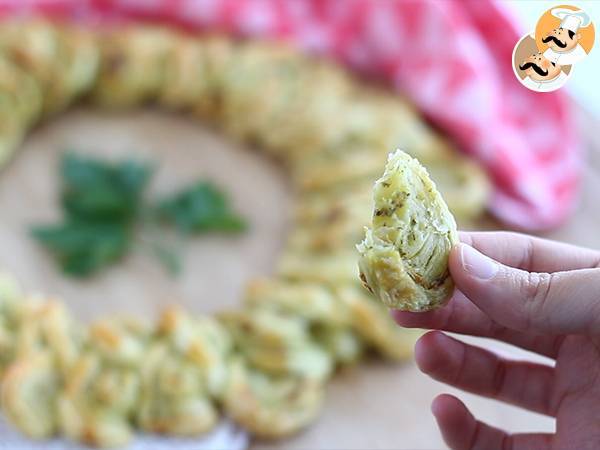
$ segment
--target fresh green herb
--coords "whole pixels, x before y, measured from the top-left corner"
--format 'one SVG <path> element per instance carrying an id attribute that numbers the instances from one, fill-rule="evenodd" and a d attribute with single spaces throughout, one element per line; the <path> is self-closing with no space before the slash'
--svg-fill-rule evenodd
<path id="1" fill-rule="evenodd" d="M 129 248 L 130 236 L 130 230 L 121 223 L 94 223 L 69 221 L 64 224 L 34 227 L 32 231 L 33 236 L 53 252 L 65 273 L 79 277 L 85 277 L 113 263 L 121 258 Z"/>
<path id="2" fill-rule="evenodd" d="M 161 218 L 176 225 L 179 230 L 186 233 L 207 231 L 240 232 L 246 230 L 247 224 L 243 219 L 232 211 L 229 200 L 223 193 L 210 183 L 204 182 L 199 182 L 181 191 L 159 203 L 158 213 Z"/>
<path id="3" fill-rule="evenodd" d="M 152 174 L 151 166 L 131 161 L 127 161 L 117 164 L 110 164 L 94 159 L 68 154 L 62 159 L 61 172 L 64 185 L 62 196 L 62 205 L 67 215 L 86 220 L 114 222 L 129 222 L 136 216 L 142 204 L 142 194 L 150 179 Z"/>
<path id="4" fill-rule="evenodd" d="M 246 222 L 231 210 L 227 197 L 211 183 L 199 181 L 156 204 L 145 202 L 144 192 L 150 181 L 153 173 L 151 165 L 133 161 L 113 163 L 69 153 L 64 156 L 61 165 L 61 173 L 63 184 L 61 199 L 65 220 L 59 224 L 32 227 L 32 236 L 49 249 L 56 258 L 65 273 L 79 277 L 87 277 L 118 261 L 133 247 L 135 231 L 154 230 L 153 235 L 144 242 L 172 275 L 181 271 L 181 264 L 178 252 L 164 241 L 164 233 L 155 229 L 161 224 L 174 224 L 177 231 L 183 236 L 207 231 L 240 232 L 246 228 Z"/>

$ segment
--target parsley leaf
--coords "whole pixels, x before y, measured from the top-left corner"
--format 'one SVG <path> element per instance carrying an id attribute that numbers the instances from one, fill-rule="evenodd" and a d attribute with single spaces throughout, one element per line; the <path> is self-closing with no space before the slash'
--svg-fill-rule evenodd
<path id="1" fill-rule="evenodd" d="M 110 164 L 99 160 L 68 154 L 62 159 L 61 172 L 64 185 L 62 195 L 62 204 L 68 216 L 88 220 L 109 221 L 131 221 L 137 214 L 141 205 L 142 194 L 151 177 L 152 171 L 150 166 L 130 161 L 114 164 Z"/>
<path id="2" fill-rule="evenodd" d="M 211 183 L 200 181 L 180 191 L 173 196 L 166 199 L 159 203 L 157 210 L 159 217 L 167 222 L 174 223 L 178 229 L 186 233 L 209 231 L 218 231 L 234 233 L 244 231 L 247 227 L 245 220 L 231 210 L 229 199 Z"/>
<path id="3" fill-rule="evenodd" d="M 90 223 L 79 221 L 68 221 L 63 224 L 46 226 L 40 226 L 32 228 L 32 235 L 49 249 L 55 256 L 65 273 L 78 277 L 85 277 L 113 263 L 121 258 L 129 248 L 130 236 L 130 231 L 125 225 L 118 223 Z"/>
<path id="4" fill-rule="evenodd" d="M 144 192 L 153 175 L 152 165 L 129 160 L 113 163 L 69 153 L 64 155 L 60 171 L 63 183 L 61 198 L 64 216 L 63 223 L 32 227 L 31 235 L 49 249 L 56 258 L 65 273 L 78 277 L 86 277 L 118 261 L 134 246 L 134 231 L 142 233 L 146 230 L 155 230 L 150 238 L 139 240 L 146 244 L 171 274 L 177 274 L 181 268 L 178 251 L 166 242 L 163 230 L 155 229 L 161 223 L 174 223 L 177 230 L 185 236 L 193 232 L 215 231 L 240 232 L 246 228 L 246 222 L 231 210 L 228 198 L 211 183 L 200 181 L 155 205 L 145 203 Z"/>

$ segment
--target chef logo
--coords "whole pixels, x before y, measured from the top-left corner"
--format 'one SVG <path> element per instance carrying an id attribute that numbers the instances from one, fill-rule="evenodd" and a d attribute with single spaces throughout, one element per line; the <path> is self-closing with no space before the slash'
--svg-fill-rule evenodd
<path id="1" fill-rule="evenodd" d="M 539 19 L 534 32 L 523 37 L 517 44 L 513 52 L 513 70 L 520 83 L 528 89 L 538 92 L 550 92 L 558 89 L 564 85 L 573 71 L 573 67 L 587 56 L 593 47 L 595 36 L 595 29 L 590 17 L 586 12 L 579 8 L 567 5 L 561 5 L 549 9 Z"/>

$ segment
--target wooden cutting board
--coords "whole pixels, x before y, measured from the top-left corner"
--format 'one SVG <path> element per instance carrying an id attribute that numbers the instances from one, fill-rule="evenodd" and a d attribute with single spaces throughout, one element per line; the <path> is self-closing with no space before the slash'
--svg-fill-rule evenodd
<path id="1" fill-rule="evenodd" d="M 258 275 L 267 275 L 272 271 L 290 222 L 292 197 L 285 175 L 276 164 L 256 152 L 224 138 L 217 132 L 185 118 L 149 110 L 116 114 L 81 109 L 72 111 L 35 130 L 22 147 L 19 154 L 0 177 L 0 266 L 19 277 L 27 290 L 40 290 L 64 299 L 78 317 L 87 320 L 113 313 L 128 313 L 151 318 L 165 305 L 179 303 L 197 314 L 232 307 L 238 303 L 245 280 Z M 177 279 L 171 278 L 147 251 L 139 250 L 120 264 L 90 281 L 76 281 L 63 277 L 48 256 L 28 235 L 28 225 L 57 219 L 57 166 L 61 153 L 67 150 L 120 158 L 132 156 L 155 161 L 159 167 L 152 188 L 155 193 L 168 192 L 201 175 L 228 189 L 236 207 L 251 223 L 250 231 L 241 237 L 210 236 L 196 239 L 184 248 L 184 271 Z M 321 420 L 296 437 L 273 444 L 256 442 L 254 448 L 314 449 L 389 449 L 394 448 L 435 449 L 444 447 L 428 407 L 436 393 L 455 392 L 422 375 L 413 363 L 396 366 L 374 361 L 342 373 L 331 382 Z M 596 153 L 591 156 L 586 172 L 582 199 L 574 219 L 549 237 L 600 249 L 600 234 L 595 232 L 600 221 L 600 210 L 594 206 L 600 193 L 600 156 Z M 481 419 L 512 431 L 552 430 L 554 424 L 550 419 L 466 394 L 460 395 Z M 469 340 L 521 358 L 525 353 L 497 343 L 469 338 Z M 469 227 L 489 229 L 498 227 L 491 220 Z M 597 142 L 589 145 L 597 150 L 600 146 Z"/>

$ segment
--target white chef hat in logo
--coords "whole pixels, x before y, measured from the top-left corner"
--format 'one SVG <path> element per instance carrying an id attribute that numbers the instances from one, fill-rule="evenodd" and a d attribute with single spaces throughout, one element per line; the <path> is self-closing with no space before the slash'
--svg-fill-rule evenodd
<path id="1" fill-rule="evenodd" d="M 564 8 L 555 8 L 551 10 L 551 14 L 561 20 L 560 28 L 561 28 L 575 32 L 577 32 L 579 28 L 587 27 L 591 22 L 590 16 L 582 10 L 574 11 L 570 9 Z"/>

